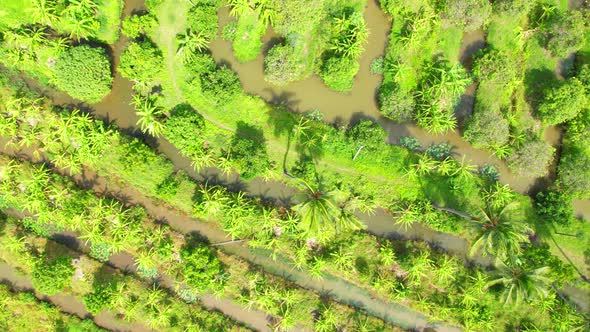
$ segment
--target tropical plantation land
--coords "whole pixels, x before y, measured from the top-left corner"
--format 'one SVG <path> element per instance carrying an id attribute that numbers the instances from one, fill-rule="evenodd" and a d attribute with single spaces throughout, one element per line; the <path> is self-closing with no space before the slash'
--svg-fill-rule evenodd
<path id="1" fill-rule="evenodd" d="M 584 0 L 0 0 L 0 330 L 15 331 L 590 331 L 590 1 Z"/>

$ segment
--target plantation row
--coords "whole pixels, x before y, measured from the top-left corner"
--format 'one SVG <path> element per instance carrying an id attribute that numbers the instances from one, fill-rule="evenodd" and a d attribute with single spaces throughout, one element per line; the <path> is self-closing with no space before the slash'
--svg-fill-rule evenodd
<path id="1" fill-rule="evenodd" d="M 121 74 L 135 82 L 137 87 L 163 85 L 162 92 L 147 95 L 138 115 L 152 122 L 144 128 L 160 128 L 151 134 L 160 133 L 186 156 L 192 159 L 195 167 L 216 166 L 226 172 L 237 170 L 245 180 L 259 176 L 285 181 L 290 184 L 308 189 L 310 193 L 336 192 L 345 198 L 335 200 L 333 214 L 338 214 L 339 207 L 350 207 L 345 197 L 353 197 L 355 202 L 362 202 L 363 211 L 374 205 L 385 207 L 396 214 L 398 221 L 409 226 L 413 221 L 421 221 L 438 230 L 456 233 L 475 242 L 482 232 L 471 232 L 469 224 L 442 214 L 430 213 L 428 218 L 421 218 L 423 207 L 429 208 L 430 203 L 458 209 L 473 216 L 491 208 L 485 204 L 490 181 L 497 181 L 498 175 L 491 166 L 479 169 L 482 178 L 474 176 L 476 169 L 463 159 L 459 164 L 452 159 L 452 147 L 446 143 L 426 148 L 427 159 L 411 153 L 403 148 L 389 145 L 384 142 L 386 134 L 377 124 L 364 120 L 354 126 L 337 129 L 314 120 L 312 115 L 296 116 L 279 107 L 269 106 L 259 98 L 247 95 L 240 90 L 238 77 L 224 66 L 218 68 L 210 55 L 196 51 L 185 61 L 175 61 L 177 55 L 148 42 L 151 37 L 158 39 L 156 35 L 148 33 L 138 37 L 142 42 L 141 47 L 150 49 L 148 53 L 136 53 L 135 42 L 122 54 Z M 573 217 L 572 198 L 580 196 L 571 194 L 561 186 L 541 193 L 536 202 L 502 189 L 521 204 L 511 206 L 527 219 L 520 233 L 525 234 L 530 230 L 544 237 L 549 229 L 562 233 L 583 234 L 559 243 L 573 253 L 575 264 L 583 264 L 584 248 L 588 241 L 587 224 Z M 174 69 L 187 83 L 181 86 L 186 100 L 194 109 L 182 102 L 166 113 L 166 105 L 175 105 L 174 94 L 168 80 L 164 63 L 174 61 Z M 427 80 L 434 90 L 446 95 L 456 93 L 456 89 L 445 82 L 449 79 L 441 68 L 432 71 L 442 76 Z M 354 229 L 360 226 L 355 220 L 349 221 L 350 209 L 340 208 L 342 217 L 326 225 L 341 222 Z M 317 233 L 312 226 L 310 236 L 315 238 L 332 234 L 330 226 Z M 406 139 L 403 144 L 412 151 L 422 150 L 416 140 Z M 290 175 L 302 179 L 305 184 L 278 177 L 281 169 Z M 573 173 L 569 180 L 584 187 L 584 180 Z M 157 14 L 166 9 L 165 2 L 154 9 Z M 151 72 L 149 83 L 145 83 L 143 74 Z M 211 20 L 208 30 L 215 30 L 216 22 Z M 151 112 L 157 112 L 158 117 L 143 117 Z M 362 145 L 363 149 L 355 160 L 351 160 Z M 198 4 L 186 10 L 201 10 Z M 219 123 L 235 132 L 220 129 Z M 531 211 L 536 204 L 541 214 Z M 157 20 L 158 15 L 146 14 Z M 194 110 L 199 109 L 205 120 Z M 189 14 L 187 24 L 192 22 Z M 383 185 L 386 181 L 394 185 Z"/>
<path id="2" fill-rule="evenodd" d="M 30 277 L 35 290 L 43 295 L 67 294 L 81 300 L 88 311 L 95 315 L 106 309 L 128 323 L 141 323 L 152 329 L 168 329 L 182 331 L 200 331 L 205 330 L 228 331 L 243 331 L 248 330 L 219 313 L 208 311 L 200 305 L 194 303 L 196 298 L 188 291 L 182 300 L 157 284 L 152 282 L 146 283 L 105 265 L 101 262 L 71 250 L 40 235 L 35 229 L 35 222 L 28 218 L 21 219 L 9 218 L 3 221 L 4 233 L 0 240 L 0 245 L 3 250 L 0 259 L 24 275 Z M 85 331 L 92 328 L 92 324 L 86 324 L 81 328 Z M 16 326 L 9 327 L 16 331 Z"/>
<path id="3" fill-rule="evenodd" d="M 121 177 L 152 195 L 161 198 L 179 209 L 220 224 L 223 229 L 235 238 L 252 238 L 248 245 L 265 248 L 278 255 L 288 257 L 300 268 L 308 268 L 311 275 L 320 276 L 324 273 L 336 275 L 367 289 L 385 300 L 407 301 L 417 308 L 441 319 L 451 320 L 470 328 L 478 329 L 505 320 L 526 319 L 526 315 L 508 313 L 496 299 L 494 288 L 490 283 L 496 280 L 493 272 L 488 282 L 485 275 L 466 268 L 457 260 L 420 245 L 421 249 L 381 240 L 369 235 L 340 233 L 338 240 L 321 243 L 307 241 L 304 230 L 310 226 L 298 220 L 298 211 L 290 212 L 285 208 L 276 209 L 263 206 L 257 201 L 246 197 L 241 193 L 231 193 L 220 187 L 203 185 L 199 187 L 182 174 L 174 173 L 172 165 L 151 151 L 148 147 L 137 141 L 125 143 L 117 142 L 124 138 L 110 131 L 112 146 L 107 157 L 99 158 L 96 166 L 114 178 Z M 501 299 L 527 307 L 547 297 L 553 299 L 555 305 L 565 310 L 565 318 L 553 315 L 559 310 L 551 310 L 552 315 L 543 315 L 534 321 L 552 324 L 546 317 L 555 317 L 554 322 L 576 323 L 575 315 L 557 299 L 550 287 L 553 280 L 559 286 L 562 282 L 572 280 L 574 274 L 558 260 L 552 257 L 545 247 L 526 246 L 523 252 L 517 242 L 525 242 L 524 232 L 514 242 L 496 244 L 494 231 L 523 232 L 521 228 L 496 229 L 483 234 L 480 247 L 486 252 L 508 259 L 520 253 L 520 260 L 507 260 L 512 269 L 505 269 L 503 263 L 499 266 L 503 272 L 526 271 L 526 275 L 539 275 L 539 279 L 534 282 L 535 288 L 515 294 L 502 294 L 503 287 L 496 287 Z M 106 253 L 129 242 L 129 252 L 134 253 L 133 243 L 155 243 L 144 236 L 151 229 L 144 221 L 133 223 L 144 230 L 137 231 L 136 240 L 129 238 L 108 244 Z M 514 198 L 503 186 L 493 185 L 486 194 L 491 205 L 502 208 Z M 458 299 L 472 291 L 487 298 L 485 302 L 457 304 Z M 422 205 L 421 209 L 431 209 L 429 213 L 419 212 L 426 218 L 443 218 L 439 211 L 432 210 L 429 205 Z M 490 312 L 490 316 L 472 315 L 472 305 Z M 37 106 L 36 110 L 43 113 L 47 123 L 51 123 L 52 115 L 46 108 Z M 139 271 L 155 272 L 142 264 L 150 259 L 138 260 Z M 152 263 L 164 259 L 158 255 L 159 248 L 152 251 Z M 77 126 L 60 126 L 74 137 Z M 80 115 L 73 115 L 72 118 L 85 119 L 99 128 L 100 124 Z M 503 211 L 497 215 L 489 213 L 489 222 L 503 216 Z M 138 257 L 150 251 L 150 246 L 138 246 L 144 253 L 138 253 Z M 478 290 L 470 276 L 480 275 Z M 43 139 L 37 138 L 34 145 L 47 146 Z M 37 132 L 42 138 L 44 130 L 39 123 Z M 89 130 L 82 130 L 80 135 L 95 135 Z M 194 206 L 186 206 L 193 196 Z M 14 138 L 19 140 L 20 132 L 15 132 Z M 9 184 L 6 188 L 19 188 L 14 184 Z M 106 230 L 102 236 L 107 236 L 113 232 Z M 173 270 L 169 262 L 165 271 Z M 173 247 L 182 247 L 182 240 Z M 28 113 L 22 112 L 21 116 L 26 119 Z M 29 197 L 22 202 L 34 202 Z M 489 228 L 484 222 L 481 230 Z M 505 290 L 512 286 L 508 281 Z M 123 165 L 138 165 L 132 168 Z M 307 206 L 303 202 L 298 208 Z M 132 236 L 136 233 L 125 232 Z M 82 206 L 93 206 L 87 203 Z"/>

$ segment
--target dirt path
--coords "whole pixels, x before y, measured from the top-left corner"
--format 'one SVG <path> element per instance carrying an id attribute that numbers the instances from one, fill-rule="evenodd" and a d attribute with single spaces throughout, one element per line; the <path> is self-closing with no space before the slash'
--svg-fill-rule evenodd
<path id="1" fill-rule="evenodd" d="M 10 266 L 4 263 L 0 263 L 0 281 L 11 286 L 16 291 L 33 291 L 38 300 L 47 301 L 51 303 L 61 311 L 68 314 L 74 315 L 82 319 L 90 318 L 92 317 L 96 325 L 108 330 L 113 331 L 148 332 L 151 330 L 139 323 L 127 324 L 118 320 L 111 314 L 104 310 L 99 314 L 93 317 L 85 308 L 84 304 L 73 296 L 61 293 L 51 296 L 45 296 L 35 291 L 30 279 L 19 274 Z"/>

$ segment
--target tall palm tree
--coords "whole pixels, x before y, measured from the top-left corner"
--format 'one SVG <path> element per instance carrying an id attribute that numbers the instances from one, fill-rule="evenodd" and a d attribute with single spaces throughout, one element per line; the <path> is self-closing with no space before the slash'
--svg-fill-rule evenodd
<path id="1" fill-rule="evenodd" d="M 315 185 L 311 185 L 300 178 L 298 183 L 304 188 L 303 201 L 293 207 L 300 220 L 299 228 L 310 236 L 316 237 L 320 241 L 328 238 L 333 234 L 337 234 L 344 231 L 364 229 L 365 225 L 356 217 L 354 213 L 359 210 L 366 213 L 372 213 L 372 205 L 359 197 L 339 189 L 328 191 L 323 190 L 321 184 Z"/>
<path id="2" fill-rule="evenodd" d="M 527 269 L 517 264 L 512 263 L 510 266 L 498 260 L 497 269 L 493 273 L 494 279 L 488 282 L 486 286 L 488 288 L 497 285 L 503 286 L 501 297 L 504 303 L 510 303 L 519 304 L 526 300 L 545 296 L 548 292 L 548 287 L 551 282 L 548 276 L 550 268 L 546 266 L 534 269 Z"/>
<path id="3" fill-rule="evenodd" d="M 150 98 L 144 98 L 138 95 L 134 95 L 133 100 L 131 104 L 135 107 L 137 116 L 139 117 L 137 123 L 140 127 L 142 131 L 147 133 L 155 137 L 159 136 L 163 133 L 164 125 L 159 121 L 164 115 L 163 110 L 155 104 L 154 100 Z"/>
<path id="4" fill-rule="evenodd" d="M 496 213 L 491 209 L 480 209 L 481 218 L 472 218 L 473 224 L 478 234 L 474 243 L 472 244 L 471 253 L 479 252 L 480 250 L 485 255 L 492 254 L 502 258 L 510 257 L 520 252 L 520 243 L 527 241 L 527 234 L 532 230 L 521 220 L 520 216 L 510 216 L 508 213 L 518 207 L 518 203 L 514 202 L 506 205 Z"/>
<path id="5" fill-rule="evenodd" d="M 339 216 L 340 212 L 334 202 L 330 192 L 325 192 L 321 190 L 320 186 L 313 186 L 302 180 L 299 182 L 301 182 L 306 190 L 303 202 L 296 205 L 293 208 L 300 218 L 300 222 L 299 226 L 303 231 L 312 236 L 320 237 L 327 226 L 333 225 L 336 218 Z"/>

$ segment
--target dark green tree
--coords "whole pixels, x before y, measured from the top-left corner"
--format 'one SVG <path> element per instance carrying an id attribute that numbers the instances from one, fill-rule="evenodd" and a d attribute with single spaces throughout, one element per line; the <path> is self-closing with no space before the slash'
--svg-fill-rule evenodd
<path id="1" fill-rule="evenodd" d="M 110 92 L 112 83 L 110 64 L 109 60 L 103 48 L 83 45 L 73 47 L 62 53 L 56 62 L 54 70 L 54 81 L 57 87 L 71 95 L 72 97 L 89 102 L 94 103 L 99 101 Z"/>

